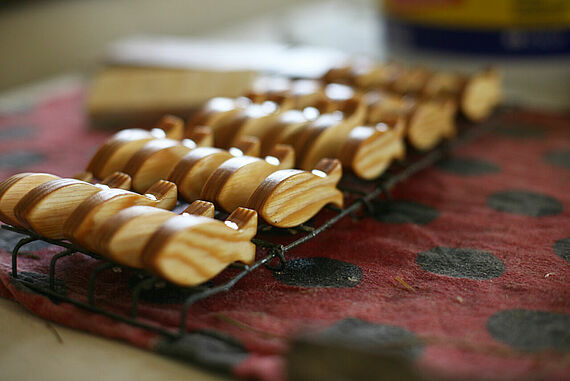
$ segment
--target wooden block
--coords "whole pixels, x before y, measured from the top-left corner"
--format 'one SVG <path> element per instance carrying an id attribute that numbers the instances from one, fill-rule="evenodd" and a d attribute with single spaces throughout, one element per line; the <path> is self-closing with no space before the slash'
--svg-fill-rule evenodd
<path id="1" fill-rule="evenodd" d="M 169 68 L 147 67 L 136 67 L 123 65 L 107 67 L 96 76 L 92 84 L 87 104 L 88 113 L 91 119 L 97 126 L 108 127 L 112 125 L 123 124 L 135 121 L 143 122 L 165 113 L 173 113 L 179 115 L 186 115 L 209 99 L 218 96 L 236 97 L 244 93 L 250 86 L 256 75 L 254 71 L 245 70 L 235 71 L 205 70 L 193 70 Z"/>
<path id="2" fill-rule="evenodd" d="M 422 95 L 425 87 L 432 75 L 431 71 L 421 66 L 399 71 L 399 75 L 395 79 L 393 83 L 389 87 L 389 89 L 400 94 Z"/>
<path id="3" fill-rule="evenodd" d="M 92 240 L 95 245 L 95 251 L 111 260 L 124 265 L 136 268 L 143 268 L 142 254 L 145 247 L 152 239 L 152 237 L 166 221 L 178 216 L 176 213 L 150 206 L 133 206 L 120 211 L 103 223 L 94 236 Z M 213 205 L 200 201 L 186 209 L 182 214 L 196 213 L 197 215 L 211 217 L 213 212 Z"/>
<path id="4" fill-rule="evenodd" d="M 63 238 L 63 227 L 66 221 L 74 210 L 87 198 L 96 193 L 106 188 L 106 186 L 99 186 L 90 184 L 79 180 L 71 179 L 56 179 L 44 183 L 34 188 L 26 194 L 16 205 L 14 209 L 14 214 L 22 226 L 39 234 L 44 237 L 55 239 Z"/>
<path id="5" fill-rule="evenodd" d="M 343 99 L 341 94 L 335 94 L 334 99 L 330 91 L 329 96 L 331 100 L 328 105 L 323 105 L 320 107 L 328 111 L 330 106 L 339 110 L 329 114 L 323 114 L 314 121 L 308 124 L 299 134 L 294 145 L 297 158 L 297 167 L 307 170 L 313 169 L 322 158 L 333 158 L 337 156 L 342 146 L 353 128 L 364 123 L 366 112 L 366 104 L 359 98 L 349 98 Z M 335 87 L 335 91 L 341 88 Z"/>
<path id="6" fill-rule="evenodd" d="M 406 122 L 406 136 L 409 143 L 418 150 L 427 150 L 432 148 L 445 138 L 450 138 L 456 135 L 456 118 L 457 104 L 452 98 L 443 97 L 419 100 L 411 96 L 403 96 L 383 91 L 373 91 L 365 94 L 364 99 L 368 109 L 368 124 L 375 124 L 382 121 L 397 118 L 404 118 Z"/>
<path id="7" fill-rule="evenodd" d="M 222 163 L 218 168 L 214 170 L 205 183 L 200 196 L 201 199 L 215 202 L 218 206 L 227 211 L 235 210 L 237 207 L 246 206 L 247 201 L 258 185 L 271 173 L 284 168 L 291 168 L 294 163 L 294 150 L 289 146 L 277 146 L 267 158 L 263 159 L 246 156 L 232 158 Z"/>
<path id="8" fill-rule="evenodd" d="M 260 137 L 261 145 L 261 153 L 266 155 L 278 144 L 294 145 L 299 135 L 306 126 L 317 117 L 319 116 L 318 110 L 314 109 L 314 113 L 306 109 L 302 111 L 298 110 L 290 110 L 280 114 L 274 122 L 268 126 L 264 135 Z"/>
<path id="9" fill-rule="evenodd" d="M 182 142 L 169 139 L 156 139 L 148 142 L 135 153 L 125 165 L 123 171 L 132 177 L 132 186 L 135 191 L 142 192 L 151 185 L 162 179 L 167 179 L 169 175 L 181 158 L 192 150 L 197 146 L 194 142 L 186 138 Z"/>
<path id="10" fill-rule="evenodd" d="M 238 261 L 252 265 L 255 259 L 255 246 L 251 241 L 257 230 L 257 215 L 255 211 L 243 208 L 238 208 L 224 222 L 205 217 L 190 215 L 183 215 L 171 218 L 161 225 L 144 249 L 142 256 L 144 267 L 169 281 L 181 286 L 194 286 L 202 283 L 212 278 L 234 261 Z"/>
<path id="11" fill-rule="evenodd" d="M 196 200 L 189 205 L 184 211 L 180 213 L 182 215 L 187 214 L 212 218 L 216 217 L 215 216 L 215 210 L 214 205 L 210 202 L 205 201 L 201 200 Z"/>
<path id="12" fill-rule="evenodd" d="M 176 215 L 175 213 L 161 209 L 149 206 L 133 206 L 120 211 L 103 223 L 97 231 L 97 235 L 93 237 L 94 251 L 106 257 L 111 260 L 124 265 L 136 268 L 143 268 L 141 257 L 142 250 L 152 236 L 162 224 Z"/>
<path id="13" fill-rule="evenodd" d="M 22 227 L 14 213 L 15 207 L 24 196 L 33 189 L 38 186 L 52 180 L 61 179 L 57 176 L 45 173 L 22 173 L 11 176 L 0 183 L 0 220 L 5 223 L 17 227 Z"/>
<path id="14" fill-rule="evenodd" d="M 263 76 L 257 78 L 254 82 L 251 89 L 246 93 L 246 97 L 259 104 L 268 101 L 274 102 L 279 106 L 281 110 L 289 110 L 295 106 L 294 101 L 290 95 L 291 85 L 291 79 L 284 77 L 267 77 Z"/>
<path id="15" fill-rule="evenodd" d="M 299 79 L 291 82 L 289 93 L 289 97 L 291 97 L 293 101 L 293 108 L 301 110 L 307 107 L 313 106 L 326 97 L 323 82 L 318 80 L 304 79 Z"/>
<path id="16" fill-rule="evenodd" d="M 424 151 L 433 148 L 443 139 L 447 139 L 456 135 L 456 126 L 455 122 L 457 107 L 456 102 L 448 98 L 446 99 L 435 99 L 423 101 L 417 104 L 408 121 L 407 132 L 407 139 L 414 148 Z"/>
<path id="17" fill-rule="evenodd" d="M 381 175 L 388 167 L 394 159 L 403 159 L 405 155 L 404 133 L 405 129 L 405 123 L 402 117 L 387 123 L 380 123 L 374 126 L 358 126 L 351 131 L 347 140 L 340 152 L 338 157 L 344 168 L 348 169 L 361 178 L 369 180 L 374 179 Z"/>
<path id="18" fill-rule="evenodd" d="M 275 102 L 266 101 L 261 104 L 252 104 L 233 116 L 224 123 L 212 127 L 214 135 L 215 146 L 218 147 L 228 149 L 233 146 L 245 136 L 249 136 L 258 137 L 264 134 L 267 129 L 276 119 L 281 111 Z"/>
<path id="19" fill-rule="evenodd" d="M 64 224 L 63 230 L 64 236 L 72 242 L 88 250 L 93 251 L 97 251 L 97 243 L 95 240 L 99 235 L 98 231 L 106 221 L 120 211 L 129 207 L 142 205 L 165 209 L 171 209 L 177 204 L 177 192 L 176 185 L 167 181 L 161 180 L 149 188 L 143 195 L 119 189 L 106 189 L 94 194 L 83 201 L 73 212 Z"/>
<path id="20" fill-rule="evenodd" d="M 257 211 L 261 217 L 270 224 L 279 227 L 293 227 L 305 222 L 319 212 L 325 205 L 330 203 L 339 207 L 343 207 L 343 195 L 336 187 L 342 175 L 342 168 L 340 162 L 335 159 L 322 159 L 313 171 L 307 171 L 292 169 L 280 170 L 268 175 L 255 190 L 247 202 L 248 207 Z"/>
<path id="21" fill-rule="evenodd" d="M 127 187 L 131 181 L 128 175 L 118 172 L 108 176 L 103 182 L 94 185 L 77 179 L 62 179 L 54 175 L 55 179 L 44 182 L 20 195 L 20 199 L 13 208 L 13 214 L 18 222 L 18 226 L 24 227 L 48 238 L 57 239 L 63 238 L 63 226 L 70 215 L 81 202 L 92 195 L 103 190 L 109 189 L 110 186 Z M 22 193 L 26 189 L 21 188 Z"/>
<path id="22" fill-rule="evenodd" d="M 324 85 L 322 81 L 311 79 L 301 79 L 293 80 L 283 77 L 259 77 L 254 83 L 251 90 L 245 95 L 255 103 L 262 103 L 266 101 L 271 101 L 278 104 L 282 112 L 292 109 L 302 110 L 303 108 L 315 105 L 318 102 L 326 98 L 324 91 Z"/>
<path id="23" fill-rule="evenodd" d="M 498 70 L 492 68 L 479 71 L 472 75 L 432 71 L 422 67 L 407 68 L 400 63 L 376 64 L 367 60 L 364 64 L 356 63 L 331 69 L 323 78 L 326 82 L 341 82 L 350 84 L 363 89 L 382 89 L 392 91 L 402 95 L 411 94 L 423 99 L 431 99 L 443 97 L 449 97 L 459 104 L 459 108 L 462 114 L 468 119 L 475 122 L 484 120 L 489 116 L 500 102 L 502 97 L 501 82 L 501 76 Z"/>
<path id="24" fill-rule="evenodd" d="M 244 136 L 241 138 L 236 140 L 234 144 L 228 151 L 234 156 L 251 156 L 260 157 L 261 153 L 261 143 L 259 138 L 252 136 Z"/>
<path id="25" fill-rule="evenodd" d="M 178 190 L 181 196 L 187 201 L 191 202 L 200 198 L 201 191 L 209 176 L 224 162 L 234 157 L 228 151 L 217 148 L 201 147 L 191 151 L 179 161 L 168 176 L 168 180 L 173 182 L 178 186 Z"/>
<path id="26" fill-rule="evenodd" d="M 107 186 L 102 188 L 104 189 L 107 187 L 112 188 L 116 188 L 126 190 L 130 189 L 132 184 L 132 179 L 128 174 L 121 172 L 115 172 L 103 179 L 100 183 L 101 186 Z"/>
<path id="27" fill-rule="evenodd" d="M 401 77 L 403 69 L 402 65 L 394 62 L 387 62 L 380 65 L 374 63 L 370 64 L 357 65 L 352 70 L 352 74 L 354 78 L 353 82 L 355 86 L 365 89 L 388 89 L 393 87 L 396 80 Z"/>
<path id="28" fill-rule="evenodd" d="M 235 98 L 219 97 L 215 97 L 210 99 L 196 112 L 189 118 L 186 128 L 187 131 L 191 131 L 197 127 L 202 126 L 207 126 L 215 128 L 220 124 L 224 123 L 238 113 L 243 110 L 253 102 L 249 99 L 244 97 Z"/>
<path id="29" fill-rule="evenodd" d="M 206 126 L 199 126 L 191 130 L 185 132 L 185 137 L 182 141 L 189 139 L 195 143 L 197 147 L 212 147 L 214 143 L 213 133 L 210 127 Z"/>
<path id="30" fill-rule="evenodd" d="M 354 65 L 350 64 L 342 63 L 341 65 L 332 67 L 322 76 L 322 80 L 327 83 L 340 83 L 350 85 L 355 85 L 354 77 Z"/>
<path id="31" fill-rule="evenodd" d="M 502 99 L 501 73 L 497 70 L 492 68 L 477 73 L 469 78 L 466 83 L 460 96 L 460 110 L 469 120 L 479 122 L 489 117 L 494 110 L 500 103 Z"/>
<path id="32" fill-rule="evenodd" d="M 180 159 L 170 173 L 167 178 L 171 181 L 177 184 L 180 195 L 188 202 L 192 202 L 198 199 L 207 180 L 212 173 L 224 162 L 234 157 L 249 156 L 258 156 L 260 151 L 260 144 L 259 139 L 252 137 L 245 137 L 229 150 L 224 150 L 217 148 L 200 147 L 193 150 Z"/>
<path id="33" fill-rule="evenodd" d="M 447 95 L 453 97 L 459 96 L 465 85 L 466 77 L 457 73 L 449 72 L 434 72 L 426 83 L 422 92 L 422 96 L 429 99 L 430 98 Z"/>
<path id="34" fill-rule="evenodd" d="M 155 129 L 150 131 L 138 129 L 129 129 L 123 130 L 117 133 L 103 144 L 91 159 L 87 167 L 86 171 L 96 178 L 102 179 L 117 171 L 121 171 L 133 155 L 148 142 L 154 139 L 168 137 L 177 140 L 182 138 L 184 127 L 181 119 L 167 115 L 160 120 Z"/>
<path id="35" fill-rule="evenodd" d="M 403 118 L 408 120 L 417 105 L 417 100 L 411 96 L 401 96 L 401 95 L 381 90 L 374 90 L 365 93 L 364 97 L 364 101 L 367 107 L 367 113 L 366 124 L 371 125 L 379 123 L 386 119 Z"/>

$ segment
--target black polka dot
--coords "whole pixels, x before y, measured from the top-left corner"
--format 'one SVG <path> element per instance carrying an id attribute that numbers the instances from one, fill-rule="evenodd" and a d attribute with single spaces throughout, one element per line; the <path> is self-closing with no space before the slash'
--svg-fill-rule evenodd
<path id="1" fill-rule="evenodd" d="M 428 224 L 439 216 L 439 211 L 433 208 L 413 201 L 397 200 L 392 200 L 388 201 L 377 201 L 373 204 L 374 208 L 374 217 L 375 219 L 385 223 L 392 223 L 396 224 L 401 223 L 411 223 L 423 225 Z"/>
<path id="2" fill-rule="evenodd" d="M 159 281 L 151 284 L 143 285 L 139 295 L 140 299 L 149 303 L 162 304 L 177 304 L 182 303 L 192 294 L 202 291 L 210 285 L 208 282 L 197 287 L 187 288 L 176 286 L 164 281 Z M 139 274 L 135 274 L 129 279 L 128 283 L 131 290 L 134 290 L 137 285 L 147 280 L 148 278 Z"/>
<path id="3" fill-rule="evenodd" d="M 17 271 L 18 278 L 12 280 L 12 282 L 16 284 L 27 283 L 32 284 L 37 287 L 44 289 L 49 289 L 50 284 L 49 281 L 49 276 L 48 274 L 32 272 L 28 271 Z M 56 277 L 54 282 L 55 292 L 61 295 L 65 295 L 67 291 L 67 287 L 64 281 Z M 9 275 L 12 275 L 11 271 Z"/>
<path id="4" fill-rule="evenodd" d="M 15 151 L 0 155 L 0 168 L 17 168 L 29 166 L 42 162 L 45 158 L 44 155 L 37 152 L 25 151 Z"/>
<path id="5" fill-rule="evenodd" d="M 555 215 L 562 212 L 562 204 L 557 200 L 549 196 L 543 194 L 520 190 L 509 190 L 494 193 L 488 197 L 487 202 L 488 206 L 498 211 L 529 216 L 537 217 Z"/>
<path id="6" fill-rule="evenodd" d="M 518 309 L 512 309 L 499 312 L 490 317 L 487 322 L 487 328 L 491 334 L 495 339 L 512 346 L 517 349 L 527 351 L 553 350 L 566 351 L 570 350 L 570 316 L 566 314 L 543 311 L 538 311 Z"/>
<path id="7" fill-rule="evenodd" d="M 362 270 L 357 266 L 353 264 L 329 258 L 314 257 L 316 258 L 297 258 L 287 261 L 284 270 L 279 272 L 274 272 L 274 276 L 280 281 L 289 285 L 304 287 L 353 287 L 359 284 L 362 278 Z"/>
<path id="8" fill-rule="evenodd" d="M 245 360 L 248 354 L 239 341 L 227 335 L 218 332 L 206 331 L 199 331 L 187 334 L 179 338 L 162 340 L 157 343 L 156 348 L 157 352 L 185 361 L 196 363 L 214 370 L 228 372 L 235 366 Z"/>
<path id="9" fill-rule="evenodd" d="M 352 346 L 370 351 L 381 351 L 403 356 L 409 358 L 415 358 L 420 355 L 423 349 L 422 343 L 418 340 L 415 334 L 406 329 L 397 326 L 373 323 L 355 318 L 347 318 L 336 323 L 318 334 L 317 338 L 322 341 L 327 342 Z"/>
<path id="10" fill-rule="evenodd" d="M 441 170 L 455 174 L 462 175 L 481 175 L 499 172 L 499 167 L 492 163 L 478 159 L 470 158 L 451 157 L 439 162 L 437 165 Z"/>
<path id="11" fill-rule="evenodd" d="M 35 128 L 32 126 L 24 125 L 22 126 L 17 126 L 6 128 L 0 129 L 0 140 L 12 139 L 16 139 L 33 136 L 35 132 Z"/>
<path id="12" fill-rule="evenodd" d="M 568 261 L 570 261 L 570 237 L 556 241 L 554 245 L 553 244 L 553 249 L 556 254 L 562 258 Z"/>
<path id="13" fill-rule="evenodd" d="M 0 229 L 0 249 L 4 250 L 7 252 L 11 253 L 14 248 L 19 241 L 24 238 L 27 238 L 27 236 L 11 231 L 4 229 Z M 18 253 L 27 253 L 41 250 L 50 246 L 50 244 L 46 242 L 37 240 L 27 244 L 21 247 Z"/>
<path id="14" fill-rule="evenodd" d="M 563 167 L 570 170 L 570 150 L 560 150 L 558 151 L 551 151 L 546 153 L 543 157 L 545 161 L 553 165 Z"/>
<path id="15" fill-rule="evenodd" d="M 544 129 L 539 126 L 521 123 L 513 124 L 515 123 L 502 123 L 501 125 L 496 127 L 494 130 L 496 134 L 503 136 L 525 139 L 541 139 L 545 137 L 545 133 Z"/>
<path id="16" fill-rule="evenodd" d="M 427 271 L 438 274 L 457 278 L 478 279 L 489 279 L 497 277 L 503 274 L 505 270 L 505 266 L 498 258 L 487 252 L 470 248 L 459 248 L 437 247 L 432 249 L 418 254 L 416 259 L 419 266 Z"/>

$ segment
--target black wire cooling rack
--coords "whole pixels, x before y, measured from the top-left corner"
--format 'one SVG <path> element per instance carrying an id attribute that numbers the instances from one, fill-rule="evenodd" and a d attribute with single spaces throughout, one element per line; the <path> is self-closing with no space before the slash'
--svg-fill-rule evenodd
<path id="1" fill-rule="evenodd" d="M 139 304 L 142 292 L 157 287 L 164 287 L 165 281 L 142 270 L 134 270 L 108 260 L 94 253 L 82 250 L 66 241 L 47 239 L 27 230 L 6 225 L 0 226 L 4 229 L 25 235 L 12 249 L 12 262 L 11 281 L 49 298 L 55 302 L 66 302 L 88 311 L 106 316 L 112 319 L 164 335 L 168 337 L 179 338 L 187 333 L 186 321 L 190 307 L 201 300 L 229 290 L 246 275 L 262 267 L 266 268 L 270 271 L 279 271 L 283 269 L 287 260 L 287 253 L 296 247 L 314 238 L 345 217 L 350 216 L 354 218 L 374 212 L 373 201 L 383 196 L 386 200 L 390 200 L 390 189 L 422 170 L 427 168 L 446 157 L 451 148 L 464 144 L 485 133 L 490 129 L 490 124 L 475 126 L 461 123 L 459 137 L 449 142 L 445 142 L 427 153 L 409 152 L 405 161 L 393 164 L 387 172 L 376 181 L 363 181 L 349 175 L 344 175 L 339 187 L 344 194 L 347 205 L 344 209 L 328 206 L 326 208 L 332 216 L 316 227 L 306 223 L 293 229 L 280 229 L 261 224 L 253 241 L 258 249 L 257 260 L 252 266 L 234 262 L 230 267 L 235 270 L 231 277 L 219 284 L 208 282 L 200 286 L 184 289 L 185 299 L 181 304 L 178 329 L 169 329 L 139 318 Z M 114 312 L 97 304 L 96 290 L 97 280 L 102 273 L 108 271 L 120 272 L 125 269 L 137 272 L 141 279 L 131 290 L 132 298 L 129 312 L 124 314 Z M 87 286 L 86 301 L 67 296 L 58 286 L 56 276 L 57 264 L 60 259 L 73 255 L 85 255 L 99 260 L 100 264 L 91 271 Z M 30 277 L 23 272 L 18 273 L 18 257 L 21 247 L 35 241 L 43 241 L 64 249 L 51 257 L 47 280 Z M 287 234 L 296 239 L 287 244 L 276 243 L 264 237 L 276 232 Z M 220 212 L 215 218 L 225 218 Z"/>

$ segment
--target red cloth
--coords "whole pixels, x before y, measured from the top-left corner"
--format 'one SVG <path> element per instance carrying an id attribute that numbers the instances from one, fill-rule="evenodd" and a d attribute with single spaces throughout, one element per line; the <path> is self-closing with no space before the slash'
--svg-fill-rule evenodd
<path id="1" fill-rule="evenodd" d="M 11 257 L 7 252 L 0 252 L 0 295 L 16 300 L 37 315 L 74 327 L 211 366 L 231 369 L 236 376 L 266 379 L 285 379 L 284 353 L 289 349 L 290 339 L 301 332 L 312 331 L 369 349 L 407 337 L 422 341 L 403 352 L 422 369 L 438 376 L 477 379 L 569 379 L 568 352 L 570 348 L 570 174 L 569 161 L 570 151 L 569 116 L 514 110 L 487 122 L 499 124 L 495 131 L 457 149 L 449 160 L 422 172 L 397 187 L 393 193 L 394 203 L 376 202 L 376 215 L 359 220 L 345 218 L 327 232 L 289 252 L 286 270 L 274 274 L 263 267 L 242 279 L 231 291 L 201 301 L 190 309 L 188 328 L 194 333 L 185 341 L 172 343 L 157 334 L 84 311 L 67 303 L 56 304 L 9 280 Z M 89 130 L 82 110 L 83 91 L 72 90 L 22 110 L 0 115 L 0 175 L 2 179 L 14 173 L 43 171 L 69 177 L 83 170 L 90 156 L 109 134 Z M 132 272 L 104 272 L 97 284 L 97 304 L 126 316 L 130 303 L 130 286 L 137 278 Z M 79 254 L 59 260 L 56 275 L 67 296 L 84 300 L 88 276 L 98 262 Z M 178 323 L 179 300 L 161 301 L 148 296 L 140 306 L 141 319 L 175 330 Z M 19 259 L 19 271 L 26 276 L 46 275 L 50 257 L 59 249 L 52 247 L 36 247 Z M 12 233 L 2 232 L 0 243 L 5 250 L 16 242 Z M 331 214 L 325 211 L 314 219 L 317 226 Z"/>

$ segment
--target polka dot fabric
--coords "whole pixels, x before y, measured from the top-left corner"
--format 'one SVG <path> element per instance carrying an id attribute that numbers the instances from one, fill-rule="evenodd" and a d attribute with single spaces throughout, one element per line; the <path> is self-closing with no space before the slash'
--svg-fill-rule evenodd
<path id="1" fill-rule="evenodd" d="M 285 356 L 295 336 L 305 334 L 371 351 L 403 340 L 413 344 L 396 350 L 422 371 L 436 377 L 482 380 L 568 379 L 570 342 L 570 225 L 569 116 L 544 114 L 513 110 L 492 119 L 496 130 L 451 153 L 451 157 L 394 188 L 392 201 L 376 200 L 373 214 L 363 219 L 346 218 L 322 235 L 290 251 L 287 265 L 278 273 L 263 268 L 247 276 L 229 292 L 201 301 L 190 309 L 188 323 L 190 334 L 179 340 L 168 340 L 155 334 L 81 310 L 65 303 L 56 304 L 10 282 L 10 249 L 17 240 L 15 233 L 0 231 L 0 295 L 16 300 L 38 315 L 80 329 L 123 340 L 174 357 L 233 373 L 237 377 L 274 380 L 285 379 Z M 4 178 L 19 171 L 45 171 L 68 177 L 81 171 L 106 134 L 88 130 L 82 112 L 83 92 L 72 91 L 43 101 L 23 111 L 0 115 L 0 176 Z M 180 304 L 190 292 L 169 286 L 141 292 L 140 316 L 170 330 L 177 328 Z M 69 256 L 58 261 L 56 287 L 69 296 L 83 297 L 89 274 L 99 263 L 83 256 Z M 132 290 L 141 279 L 135 273 L 101 274 L 100 287 L 106 291 L 97 297 L 97 304 L 127 315 Z M 19 260 L 22 276 L 44 283 L 50 257 L 58 250 L 39 243 L 27 248 Z M 324 211 L 313 220 L 316 226 L 331 216 Z"/>

